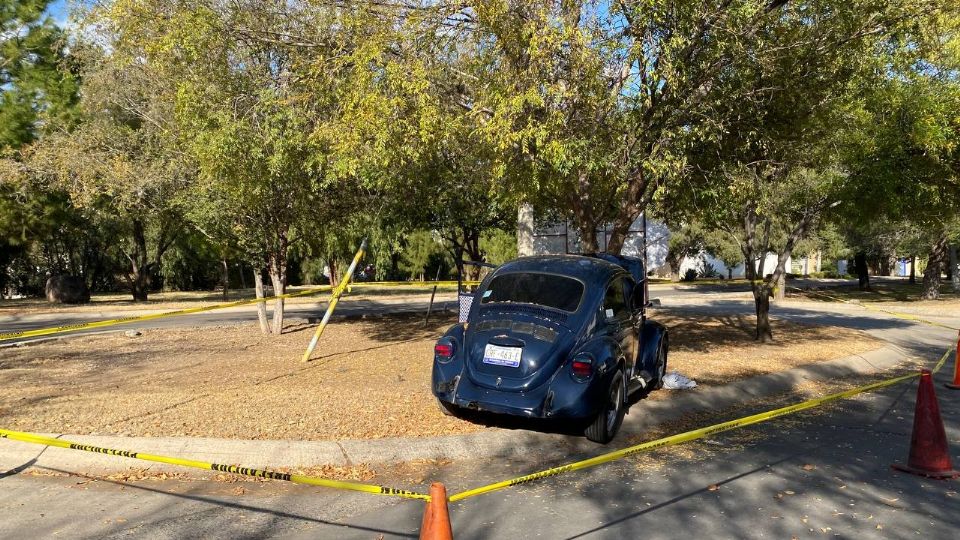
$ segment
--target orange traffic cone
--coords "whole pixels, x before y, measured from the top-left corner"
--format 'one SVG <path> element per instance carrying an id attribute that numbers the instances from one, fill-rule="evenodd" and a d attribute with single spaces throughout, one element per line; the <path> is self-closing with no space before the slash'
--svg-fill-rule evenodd
<path id="1" fill-rule="evenodd" d="M 452 529 L 449 517 L 447 503 L 447 497 L 445 487 L 442 483 L 436 482 L 431 484 L 429 492 L 431 499 L 425 510 L 421 527 L 420 536 L 420 540 L 452 540 Z"/>
<path id="2" fill-rule="evenodd" d="M 958 332 L 958 337 L 956 353 L 955 357 L 954 376 L 952 383 L 945 383 L 945 386 L 951 389 L 957 390 L 960 389 L 960 332 Z"/>
<path id="3" fill-rule="evenodd" d="M 933 384 L 930 370 L 923 369 L 921 373 L 918 389 L 910 451 L 907 465 L 895 464 L 891 466 L 897 470 L 930 478 L 945 479 L 960 477 L 960 472 L 953 469 L 944 428 Z"/>

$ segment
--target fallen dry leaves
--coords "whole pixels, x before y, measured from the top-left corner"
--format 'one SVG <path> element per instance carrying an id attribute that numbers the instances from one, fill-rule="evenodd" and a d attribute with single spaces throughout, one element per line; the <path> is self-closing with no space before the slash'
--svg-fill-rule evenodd
<path id="1" fill-rule="evenodd" d="M 315 327 L 302 324 L 291 325 L 282 336 L 263 336 L 255 325 L 149 330 L 137 338 L 112 333 L 0 350 L 0 425 L 10 429 L 38 432 L 263 439 L 318 440 L 447 435 L 482 430 L 483 426 L 441 415 L 429 390 L 433 342 L 454 320 L 440 315 L 424 328 L 421 316 L 334 322 L 326 331 L 311 363 L 303 364 L 299 359 Z M 661 317 L 671 329 L 671 366 L 707 386 L 877 347 L 877 342 L 857 332 L 779 322 L 776 327 L 781 342 L 757 347 L 749 336 L 747 319 L 692 315 Z M 654 392 L 655 399 L 669 399 L 671 392 Z"/>

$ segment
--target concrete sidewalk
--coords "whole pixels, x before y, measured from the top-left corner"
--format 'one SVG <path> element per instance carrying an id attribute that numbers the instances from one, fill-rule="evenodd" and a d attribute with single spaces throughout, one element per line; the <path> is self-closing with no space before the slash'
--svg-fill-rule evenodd
<path id="1" fill-rule="evenodd" d="M 225 464 L 234 464 L 257 468 L 304 467 L 321 465 L 386 464 L 425 459 L 469 459 L 484 455 L 540 457 L 551 459 L 578 453 L 596 454 L 616 449 L 616 444 L 602 447 L 577 436 L 521 430 L 491 428 L 480 432 L 466 435 L 368 440 L 308 441 L 238 440 L 195 438 L 158 438 L 53 434 L 48 435 L 83 444 Z M 697 412 L 718 411 L 760 398 L 792 392 L 801 383 L 842 379 L 851 376 L 877 374 L 898 366 L 916 368 L 919 361 L 892 345 L 863 354 L 799 367 L 783 372 L 760 376 L 719 387 L 687 391 L 663 400 L 642 400 L 632 406 L 617 439 L 620 444 L 630 435 L 641 435 L 657 426 Z M 155 472 L 205 473 L 176 466 L 0 439 L 0 471 L 34 467 L 90 473 L 110 473 L 136 468 L 147 468 Z M 926 359 L 926 366 L 936 360 Z"/>

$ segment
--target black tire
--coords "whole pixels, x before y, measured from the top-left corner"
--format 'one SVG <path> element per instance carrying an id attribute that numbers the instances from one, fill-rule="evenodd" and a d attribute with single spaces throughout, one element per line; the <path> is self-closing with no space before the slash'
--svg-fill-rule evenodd
<path id="1" fill-rule="evenodd" d="M 437 399 L 437 403 L 438 407 L 442 413 L 446 416 L 459 417 L 459 407 L 447 402 Z"/>
<path id="2" fill-rule="evenodd" d="M 597 416 L 585 431 L 586 438 L 596 443 L 606 444 L 613 440 L 621 425 L 626 411 L 626 396 L 627 388 L 622 367 L 614 373 L 604 404 Z"/>
<path id="3" fill-rule="evenodd" d="M 657 390 L 663 388 L 663 380 L 666 373 L 668 354 L 668 340 L 666 334 L 661 338 L 661 342 L 657 351 L 657 356 L 654 368 L 654 377 L 649 388 L 652 390 Z"/>

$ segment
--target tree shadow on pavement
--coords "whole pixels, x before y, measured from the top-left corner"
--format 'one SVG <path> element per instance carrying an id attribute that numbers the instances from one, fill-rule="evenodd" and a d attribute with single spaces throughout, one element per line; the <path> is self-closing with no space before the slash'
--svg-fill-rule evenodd
<path id="1" fill-rule="evenodd" d="M 846 401 L 826 409 L 715 436 L 717 446 L 694 443 L 688 452 L 665 455 L 643 454 L 634 458 L 509 488 L 512 493 L 483 495 L 457 503 L 450 509 L 457 539 L 515 536 L 520 526 L 550 538 L 671 538 L 696 532 L 697 537 L 732 538 L 787 538 L 830 533 L 842 537 L 905 536 L 921 524 L 930 524 L 934 536 L 960 527 L 960 514 L 949 512 L 952 483 L 927 480 L 891 472 L 888 464 L 905 457 L 909 441 L 909 422 L 895 417 L 911 407 L 913 383 L 866 401 Z M 564 457 L 544 459 L 534 455 L 523 458 L 507 454 L 485 457 L 488 464 L 511 463 L 519 476 L 582 459 L 578 452 Z M 907 424 L 891 446 L 888 423 Z M 510 477 L 497 475 L 472 482 L 480 485 Z M 651 470 L 643 466 L 649 460 L 655 464 Z M 597 450 L 592 456 L 609 450 Z"/>
<path id="2" fill-rule="evenodd" d="M 130 489 L 213 505 L 220 508 L 225 508 L 271 515 L 275 518 L 291 520 L 299 522 L 333 526 L 340 530 L 346 529 L 383 535 L 387 534 L 400 537 L 415 538 L 416 535 L 384 528 L 365 526 L 351 525 L 310 516 L 230 501 L 209 496 L 186 493 L 179 493 L 140 485 L 136 483 L 118 481 L 98 476 L 94 477 L 97 481 L 119 486 L 123 489 Z M 40 467 L 39 469 L 55 473 L 77 477 L 77 473 L 56 468 Z M 213 529 L 205 534 L 201 531 L 195 531 L 198 537 L 211 537 L 224 535 L 225 531 Z M 269 537 L 276 533 L 268 528 L 260 533 L 265 537 Z M 413 504 L 418 510 L 422 510 L 422 504 Z M 84 477 L 87 475 L 78 475 Z"/>

